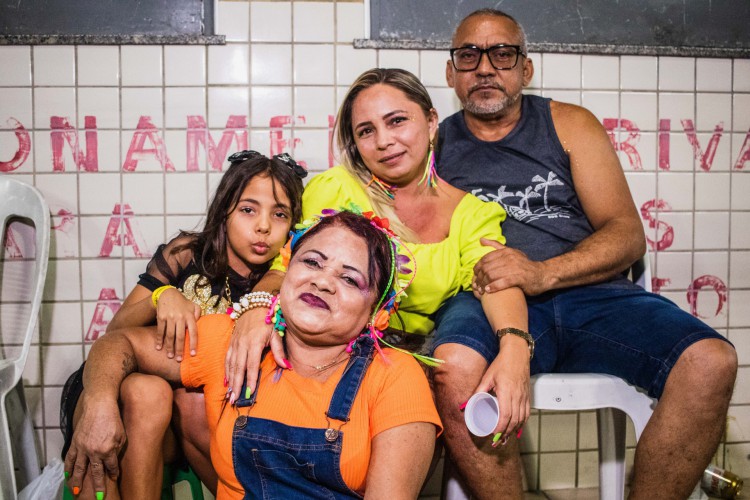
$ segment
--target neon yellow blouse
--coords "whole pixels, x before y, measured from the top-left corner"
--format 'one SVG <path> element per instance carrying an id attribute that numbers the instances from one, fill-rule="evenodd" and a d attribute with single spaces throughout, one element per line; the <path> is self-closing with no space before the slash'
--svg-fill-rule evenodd
<path id="1" fill-rule="evenodd" d="M 392 316 L 390 326 L 399 330 L 425 335 L 433 329 L 433 321 L 429 318 L 446 300 L 462 290 L 470 290 L 474 266 L 482 256 L 490 252 L 493 248 L 480 245 L 479 239 L 482 237 L 506 243 L 500 225 L 507 215 L 498 203 L 486 203 L 467 193 L 459 203 L 452 214 L 448 238 L 436 243 L 406 243 L 416 259 L 416 276 L 399 305 L 398 314 Z M 337 166 L 311 178 L 303 193 L 303 221 L 319 213 L 326 208 L 339 209 L 353 202 L 364 211 L 372 211 L 368 196 L 358 180 L 352 177 L 343 166 Z M 406 266 L 414 270 L 414 262 Z"/>

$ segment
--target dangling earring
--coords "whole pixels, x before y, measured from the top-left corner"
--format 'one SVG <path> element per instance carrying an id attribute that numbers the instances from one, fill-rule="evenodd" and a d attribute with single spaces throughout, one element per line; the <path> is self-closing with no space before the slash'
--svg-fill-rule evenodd
<path id="1" fill-rule="evenodd" d="M 278 333 L 279 337 L 283 337 L 286 329 L 287 325 L 284 319 L 280 305 L 280 300 L 277 294 L 272 300 L 265 319 L 266 324 L 273 324 L 273 331 Z"/>
<path id="2" fill-rule="evenodd" d="M 395 195 L 393 192 L 394 186 L 387 184 L 381 180 L 373 174 L 371 180 L 366 186 L 367 187 L 374 183 L 376 185 L 381 188 L 381 189 L 386 195 L 391 200 L 395 199 Z"/>
<path id="3" fill-rule="evenodd" d="M 437 177 L 435 163 L 435 156 L 434 152 L 433 139 L 430 139 L 429 144 L 429 150 L 426 164 L 424 173 L 418 184 L 419 185 L 426 181 L 428 187 L 437 187 Z"/>

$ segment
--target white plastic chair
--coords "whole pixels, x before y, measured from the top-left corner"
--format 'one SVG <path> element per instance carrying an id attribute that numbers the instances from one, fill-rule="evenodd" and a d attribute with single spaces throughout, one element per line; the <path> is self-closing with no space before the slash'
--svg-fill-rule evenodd
<path id="1" fill-rule="evenodd" d="M 531 378 L 532 408 L 542 410 L 597 410 L 597 428 L 599 447 L 599 480 L 601 500 L 620 500 L 624 499 L 625 475 L 625 461 L 626 415 L 633 421 L 636 442 L 640 437 L 653 412 L 656 401 L 640 389 L 615 376 L 601 374 L 585 373 L 583 374 L 540 374 Z M 636 262 L 631 268 L 630 276 L 632 281 L 648 291 L 652 291 L 651 271 L 647 252 L 643 258 Z"/>
<path id="2" fill-rule="evenodd" d="M 532 409 L 563 411 L 597 410 L 599 450 L 599 470 L 600 500 L 620 500 L 624 499 L 625 474 L 625 462 L 626 414 L 633 422 L 637 441 L 652 414 L 656 401 L 641 390 L 612 375 L 587 373 L 577 374 L 553 374 L 538 374 L 531 378 L 531 405 Z M 448 500 L 461 500 L 469 498 L 468 492 L 452 472 L 449 465 L 444 470 L 448 477 L 444 484 L 443 496 Z M 631 267 L 631 279 L 646 290 L 651 291 L 651 273 L 647 254 Z"/>
<path id="3" fill-rule="evenodd" d="M 4 241 L 8 224 L 13 220 L 34 223 L 34 259 L 18 261 L 5 259 L 1 264 L 0 275 L 2 279 L 3 306 L 15 307 L 12 314 L 4 315 L 3 319 L 9 318 L 10 325 L 0 324 L 0 499 L 15 499 L 18 490 L 41 473 L 32 420 L 25 402 L 22 377 L 33 334 L 36 330 L 48 264 L 50 233 L 50 216 L 48 207 L 42 196 L 35 188 L 14 179 L 7 175 L 0 175 L 0 241 Z M 18 485 L 16 479 L 16 469 L 18 469 Z"/>

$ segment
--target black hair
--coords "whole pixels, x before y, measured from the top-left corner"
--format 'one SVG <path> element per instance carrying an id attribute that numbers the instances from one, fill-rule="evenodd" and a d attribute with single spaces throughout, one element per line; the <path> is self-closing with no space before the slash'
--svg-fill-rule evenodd
<path id="1" fill-rule="evenodd" d="M 181 231 L 179 236 L 190 236 L 190 241 L 173 249 L 172 254 L 187 249 L 192 251 L 194 260 L 200 271 L 204 275 L 212 282 L 228 274 L 229 268 L 227 250 L 226 220 L 238 205 L 242 193 L 249 182 L 257 176 L 269 177 L 272 182 L 274 198 L 279 202 L 277 189 L 279 185 L 289 199 L 291 214 L 291 228 L 301 219 L 301 204 L 303 185 L 299 174 L 287 163 L 275 157 L 269 159 L 259 153 L 243 161 L 234 161 L 224 174 L 209 205 L 203 230 L 199 231 Z M 270 265 L 268 263 L 252 274 L 265 273 Z"/>

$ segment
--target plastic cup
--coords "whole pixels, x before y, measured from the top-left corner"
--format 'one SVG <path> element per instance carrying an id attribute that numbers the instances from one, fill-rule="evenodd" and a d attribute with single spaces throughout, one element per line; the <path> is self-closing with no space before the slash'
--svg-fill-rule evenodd
<path id="1" fill-rule="evenodd" d="M 474 435 L 480 437 L 487 436 L 493 432 L 497 425 L 499 420 L 499 405 L 496 397 L 486 392 L 480 392 L 473 395 L 468 401 L 464 411 L 465 422 L 469 431 Z"/>

